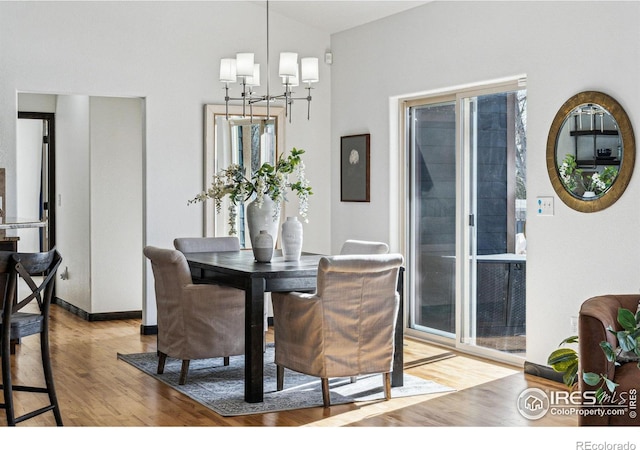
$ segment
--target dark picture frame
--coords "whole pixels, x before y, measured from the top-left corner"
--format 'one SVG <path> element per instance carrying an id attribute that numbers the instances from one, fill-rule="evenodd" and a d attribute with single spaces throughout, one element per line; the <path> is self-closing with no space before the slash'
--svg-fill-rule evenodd
<path id="1" fill-rule="evenodd" d="M 346 202 L 370 202 L 370 134 L 358 134 L 358 135 L 341 136 L 341 154 L 340 158 L 341 180 L 341 201 Z"/>

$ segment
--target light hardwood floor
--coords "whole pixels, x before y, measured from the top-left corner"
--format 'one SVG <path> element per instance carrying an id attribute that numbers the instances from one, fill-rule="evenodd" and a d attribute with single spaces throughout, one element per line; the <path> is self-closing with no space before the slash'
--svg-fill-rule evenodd
<path id="1" fill-rule="evenodd" d="M 406 369 L 408 373 L 453 387 L 457 392 L 395 399 L 364 404 L 339 405 L 326 409 L 320 407 L 294 411 L 226 418 L 220 416 L 117 358 L 117 353 L 149 352 L 156 350 L 156 337 L 140 335 L 140 320 L 88 322 L 54 305 L 52 311 L 51 341 L 55 380 L 65 426 L 88 427 L 157 427 L 180 426 L 203 427 L 227 426 L 344 427 L 444 427 L 455 426 L 478 427 L 576 427 L 577 417 L 548 417 L 535 421 L 524 419 L 516 410 L 516 398 L 527 387 L 546 389 L 565 389 L 562 385 L 524 374 L 521 369 L 459 354 L 453 357 Z M 17 347 L 14 375 L 16 383 L 40 380 L 38 337 L 29 337 Z M 405 363 L 431 357 L 450 350 L 407 339 L 405 347 Z M 16 401 L 20 410 L 41 405 L 36 394 L 17 393 Z M 52 414 L 48 413 L 19 425 L 26 427 L 55 425 Z M 5 424 L 4 413 L 0 411 L 0 424 Z"/>

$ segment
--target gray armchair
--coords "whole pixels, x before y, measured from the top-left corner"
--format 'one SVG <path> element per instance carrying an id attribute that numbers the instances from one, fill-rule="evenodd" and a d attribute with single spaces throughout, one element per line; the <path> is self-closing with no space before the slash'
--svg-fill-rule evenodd
<path id="1" fill-rule="evenodd" d="M 174 239 L 174 244 L 175 248 L 183 253 L 213 252 L 234 251 L 240 251 L 240 244 L 239 239 L 235 236 L 224 236 L 222 237 L 192 237 L 178 238 Z"/>
<path id="2" fill-rule="evenodd" d="M 245 320 L 245 296 L 242 290 L 223 286 L 203 284 L 193 284 L 189 267 L 184 255 L 180 251 L 147 246 L 144 250 L 144 255 L 150 260 L 154 276 L 157 308 L 159 362 L 157 372 L 163 373 L 167 356 L 183 360 L 179 384 L 186 383 L 190 360 L 223 357 L 226 366 L 231 356 L 244 354 L 245 346 L 244 334 Z"/>
<path id="3" fill-rule="evenodd" d="M 381 242 L 357 240 L 346 240 L 342 246 L 340 254 L 342 255 L 371 254 L 387 254 L 389 251 L 389 246 L 385 243 Z"/>
<path id="4" fill-rule="evenodd" d="M 394 334 L 399 306 L 397 287 L 399 269 L 403 262 L 403 257 L 399 254 L 378 255 L 344 255 L 321 258 L 318 268 L 317 289 L 314 294 L 293 292 L 289 293 L 273 293 L 275 345 L 275 362 L 277 366 L 277 389 L 282 390 L 284 382 L 284 368 L 321 378 L 324 407 L 330 406 L 329 377 L 351 377 L 360 375 L 382 373 L 386 399 L 390 399 L 391 391 L 390 374 L 392 370 L 394 349 Z"/>
<path id="5" fill-rule="evenodd" d="M 381 242 L 349 239 L 344 242 L 340 254 L 342 255 L 375 254 L 385 254 L 389 253 L 389 246 L 385 243 Z M 354 384 L 357 380 L 357 376 L 352 376 L 350 381 Z"/>
<path id="6" fill-rule="evenodd" d="M 240 251 L 240 242 L 237 236 L 223 236 L 219 237 L 186 237 L 174 239 L 174 247 L 183 253 L 215 252 L 236 251 Z M 268 307 L 270 298 L 270 293 L 266 293 L 264 301 L 264 339 L 266 347 L 266 333 L 268 329 Z"/>

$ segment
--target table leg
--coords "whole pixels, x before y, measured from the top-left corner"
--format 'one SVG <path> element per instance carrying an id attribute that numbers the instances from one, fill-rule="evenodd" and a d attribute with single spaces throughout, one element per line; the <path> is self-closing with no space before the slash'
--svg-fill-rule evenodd
<path id="1" fill-rule="evenodd" d="M 264 296 L 266 283 L 264 278 L 251 278 L 247 284 L 245 291 L 246 310 L 245 317 L 245 401 L 251 403 L 263 402 L 264 385 L 263 387 L 263 371 L 264 357 L 263 350 L 264 328 Z"/>
<path id="2" fill-rule="evenodd" d="M 403 352 L 404 342 L 403 344 L 404 324 L 404 300 L 403 296 L 404 288 L 404 268 L 401 267 L 398 275 L 398 286 L 397 288 L 400 298 L 398 315 L 396 325 L 395 336 L 394 359 L 391 383 L 392 387 L 399 387 L 403 386 L 403 364 L 404 366 Z"/>

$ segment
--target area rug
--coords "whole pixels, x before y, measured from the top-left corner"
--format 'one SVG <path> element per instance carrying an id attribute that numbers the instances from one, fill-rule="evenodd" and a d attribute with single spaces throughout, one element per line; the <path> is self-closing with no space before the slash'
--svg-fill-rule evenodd
<path id="1" fill-rule="evenodd" d="M 308 376 L 285 369 L 284 388 L 281 392 L 276 390 L 276 370 L 273 344 L 269 344 L 264 355 L 264 401 L 260 403 L 248 403 L 244 401 L 244 356 L 230 357 L 230 366 L 224 366 L 222 358 L 191 361 L 186 385 L 178 385 L 181 361 L 167 357 L 164 374 L 160 375 L 156 374 L 158 357 L 155 353 L 118 354 L 118 358 L 159 380 L 223 416 L 233 416 L 264 413 L 322 406 L 322 392 L 319 378 Z M 384 399 L 381 374 L 359 377 L 355 383 L 351 383 L 349 378 L 330 379 L 331 405 L 379 400 Z M 404 373 L 404 386 L 392 388 L 392 398 L 430 394 L 455 391 L 451 388 Z"/>

